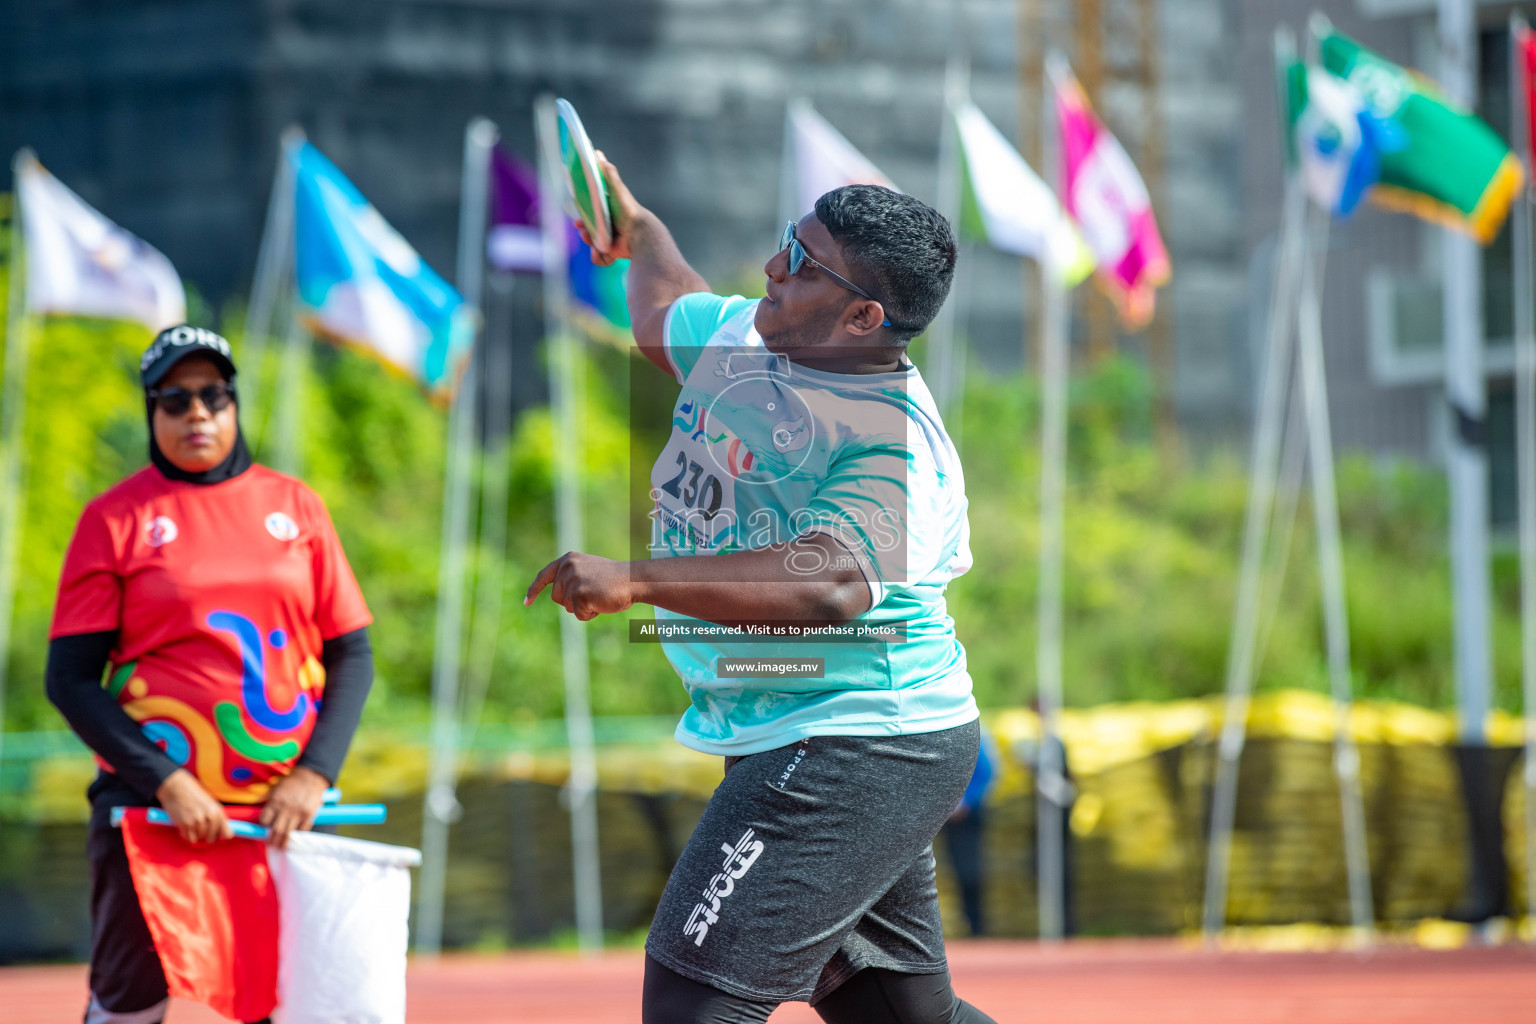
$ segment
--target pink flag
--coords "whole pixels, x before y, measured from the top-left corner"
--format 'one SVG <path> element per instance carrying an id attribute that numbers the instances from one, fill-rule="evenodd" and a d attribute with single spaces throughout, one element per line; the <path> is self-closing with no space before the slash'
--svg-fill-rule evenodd
<path id="1" fill-rule="evenodd" d="M 1051 62 L 1059 135 L 1061 200 L 1076 223 L 1096 261 L 1096 280 L 1117 304 L 1122 322 L 1131 330 L 1145 327 L 1154 313 L 1156 288 L 1170 279 L 1169 259 L 1155 221 L 1147 188 L 1125 151 L 1095 115 L 1087 97 L 1063 59 Z"/>
<path id="2" fill-rule="evenodd" d="M 1536 160 L 1536 35 L 1528 25 L 1521 21 L 1515 26 L 1516 64 L 1515 73 L 1519 74 L 1527 105 L 1527 151 L 1517 155 L 1523 160 L 1531 161 Z"/>

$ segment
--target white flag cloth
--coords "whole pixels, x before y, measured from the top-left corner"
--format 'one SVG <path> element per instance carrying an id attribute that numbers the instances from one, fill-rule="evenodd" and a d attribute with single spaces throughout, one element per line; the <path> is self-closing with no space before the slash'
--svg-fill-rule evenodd
<path id="1" fill-rule="evenodd" d="M 965 225 L 980 230 L 989 244 L 1001 250 L 1047 263 L 1064 282 L 1075 285 L 1092 272 L 1092 253 L 1050 189 L 1002 134 L 971 101 L 963 101 L 952 111 L 964 166 L 963 187 L 970 202 L 963 205 L 981 223 Z"/>
<path id="2" fill-rule="evenodd" d="M 177 272 L 165 256 L 91 207 L 34 159 L 27 156 L 18 168 L 16 187 L 23 220 L 28 307 L 33 313 L 75 315 L 138 322 L 155 332 L 186 320 L 185 292 Z"/>
<path id="3" fill-rule="evenodd" d="M 268 861 L 280 906 L 278 1006 L 273 1015 L 274 1024 L 405 1024 L 405 978 L 410 900 L 410 867 L 421 863 L 418 850 L 311 832 L 294 832 L 285 851 L 268 850 Z"/>
<path id="4" fill-rule="evenodd" d="M 899 191 L 893 183 L 805 100 L 794 100 L 787 107 L 786 156 L 785 168 L 787 193 L 793 207 L 784 211 L 790 218 L 798 218 L 813 211 L 816 200 L 825 193 L 849 184 L 876 184 Z"/>

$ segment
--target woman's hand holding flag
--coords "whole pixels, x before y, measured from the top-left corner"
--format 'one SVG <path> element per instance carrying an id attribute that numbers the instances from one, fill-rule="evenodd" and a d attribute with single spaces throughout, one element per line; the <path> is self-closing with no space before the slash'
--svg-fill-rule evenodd
<path id="1" fill-rule="evenodd" d="M 213 798 L 191 773 L 185 769 L 178 769 L 170 774 L 156 791 L 156 798 L 169 815 L 180 836 L 189 843 L 210 843 L 231 838 L 233 834 L 223 805 Z"/>

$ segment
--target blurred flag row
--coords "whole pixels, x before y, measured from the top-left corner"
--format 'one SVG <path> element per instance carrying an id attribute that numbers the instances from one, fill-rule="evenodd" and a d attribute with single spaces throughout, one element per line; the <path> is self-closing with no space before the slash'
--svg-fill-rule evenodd
<path id="1" fill-rule="evenodd" d="M 1311 200 L 1337 216 L 1348 216 L 1364 199 L 1462 230 L 1486 244 L 1497 234 L 1524 179 L 1521 161 L 1491 126 L 1446 98 L 1431 80 L 1380 57 L 1319 19 L 1312 23 L 1318 61 L 1309 64 L 1291 56 L 1278 69 L 1286 151 Z"/>
<path id="2" fill-rule="evenodd" d="M 1279 70 L 1287 150 L 1313 200 L 1343 217 L 1366 199 L 1461 228 L 1486 242 L 1497 232 L 1523 179 L 1521 162 L 1486 123 L 1449 102 L 1433 84 L 1326 27 L 1317 31 L 1317 63 L 1291 62 Z M 1041 260 L 1062 285 L 1073 286 L 1091 274 L 1116 303 L 1127 327 L 1142 327 L 1152 316 L 1156 288 L 1169 279 L 1170 266 L 1144 182 L 1120 143 L 1104 128 L 1063 59 L 1049 62 L 1055 130 L 1055 194 L 968 97 L 948 104 L 948 121 L 960 154 L 961 230 L 1004 251 Z M 294 178 L 294 278 L 305 322 L 324 337 L 367 349 L 436 393 L 450 390 L 472 344 L 475 314 L 331 161 L 306 140 L 284 148 Z M 98 213 L 26 153 L 17 161 L 17 189 L 27 248 L 27 306 L 33 313 L 85 315 L 138 322 L 153 330 L 185 318 L 185 296 L 176 271 L 162 254 Z M 782 208 L 792 218 L 810 210 L 819 194 L 848 183 L 895 184 L 807 103 L 796 100 L 787 108 Z M 491 152 L 487 261 L 498 271 L 540 274 L 545 262 L 536 174 L 497 145 Z M 571 225 L 565 226 L 570 288 L 591 322 L 619 331 L 629 327 L 624 297 L 625 263 L 598 268 Z"/>
<path id="3" fill-rule="evenodd" d="M 960 166 L 959 230 L 1002 251 L 1040 261 L 1056 283 L 1069 288 L 1093 275 L 1116 305 L 1127 328 L 1144 327 L 1154 312 L 1155 290 L 1169 279 L 1170 266 L 1144 182 L 1122 147 L 1102 125 L 1064 61 L 1056 59 L 1051 74 L 1056 133 L 1058 197 L 968 97 L 955 97 L 948 103 L 946 131 L 953 133 Z M 820 194 L 848 184 L 896 185 L 805 101 L 800 100 L 790 103 L 786 115 L 782 213 L 794 219 L 811 210 Z"/>
<path id="4" fill-rule="evenodd" d="M 390 365 L 410 374 L 432 393 L 451 393 L 473 343 L 476 314 L 453 287 L 431 269 L 349 180 L 313 145 L 304 141 L 290 151 L 295 177 L 296 272 L 299 294 L 317 333 L 370 351 Z M 543 273 L 545 259 L 537 176 L 534 170 L 496 144 L 489 152 L 486 258 L 492 269 L 514 273 Z M 628 261 L 598 268 L 569 219 L 564 221 L 569 289 L 594 329 L 628 331 L 629 322 L 623 284 Z"/>
<path id="5" fill-rule="evenodd" d="M 1096 118 L 1068 72 L 1055 82 L 1061 153 L 1060 201 L 976 106 L 967 100 L 949 110 L 950 129 L 957 133 L 963 169 L 962 230 L 1005 251 L 1043 260 L 1068 287 L 1095 273 L 1133 328 L 1151 316 L 1153 289 L 1167 279 L 1168 263 L 1142 181 L 1120 146 Z M 476 316 L 453 286 L 431 268 L 342 171 L 311 143 L 300 138 L 284 144 L 283 158 L 292 177 L 292 276 L 299 319 L 319 336 L 367 351 L 437 394 L 451 393 L 473 343 Z M 152 331 L 184 320 L 185 294 L 175 269 L 161 253 L 98 213 L 26 154 L 17 162 L 17 189 L 28 251 L 27 304 L 32 313 L 81 315 L 139 322 Z M 844 184 L 869 183 L 897 186 L 805 101 L 794 101 L 787 109 L 783 209 L 792 218 L 811 210 L 818 195 Z M 493 270 L 542 274 L 545 258 L 537 174 L 497 144 L 490 153 L 486 260 Z M 624 289 L 627 261 L 601 268 L 568 221 L 564 241 L 570 290 L 588 330 L 622 332 L 629 328 Z"/>
<path id="6" fill-rule="evenodd" d="M 414 379 L 431 394 L 451 391 L 474 339 L 474 315 L 456 289 L 428 265 L 337 167 L 310 142 L 298 139 L 284 146 L 283 157 L 293 178 L 292 274 L 302 321 L 320 336 L 367 352 Z M 26 309 L 35 315 L 73 315 L 138 323 L 153 332 L 186 320 L 186 294 L 174 266 L 162 253 L 102 215 L 41 165 L 33 155 L 25 151 L 16 158 L 16 193 L 25 244 Z M 544 261 L 536 174 L 498 146 L 492 152 L 486 261 L 494 270 L 541 274 Z M 610 267 L 597 267 L 572 224 L 565 224 L 571 292 L 593 327 L 626 332 L 630 324 L 623 292 L 627 260 Z"/>

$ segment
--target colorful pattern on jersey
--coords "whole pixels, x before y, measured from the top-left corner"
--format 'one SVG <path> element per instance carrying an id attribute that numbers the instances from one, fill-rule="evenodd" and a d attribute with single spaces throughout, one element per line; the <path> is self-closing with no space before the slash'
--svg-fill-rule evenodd
<path id="1" fill-rule="evenodd" d="M 657 558 L 752 550 L 815 533 L 832 534 L 858 563 L 871 589 L 871 608 L 860 620 L 905 622 L 907 640 L 770 645 L 669 640 L 662 644 L 693 703 L 677 729 L 681 743 L 711 753 L 740 755 L 783 746 L 810 735 L 890 735 L 953 728 L 977 717 L 963 651 L 946 610 L 944 588 L 971 565 L 963 473 L 928 391 L 914 367 L 892 373 L 857 375 L 812 371 L 766 348 L 754 327 L 757 302 L 700 293 L 678 298 L 666 316 L 666 352 L 682 388 L 674 408 L 671 434 L 652 470 L 653 518 L 650 554 Z M 818 678 L 719 678 L 719 658 L 754 657 L 823 658 L 824 674 Z M 658 608 L 657 619 L 693 621 Z"/>
<path id="2" fill-rule="evenodd" d="M 119 638 L 105 687 L 173 761 L 191 770 L 217 800 L 235 804 L 260 802 L 303 752 L 324 699 L 325 673 L 318 658 L 324 640 L 366 626 L 371 618 L 320 499 L 300 483 L 257 465 L 235 479 L 206 487 L 169 481 L 148 468 L 92 502 L 83 513 L 64 566 L 52 635 L 118 630 Z"/>

